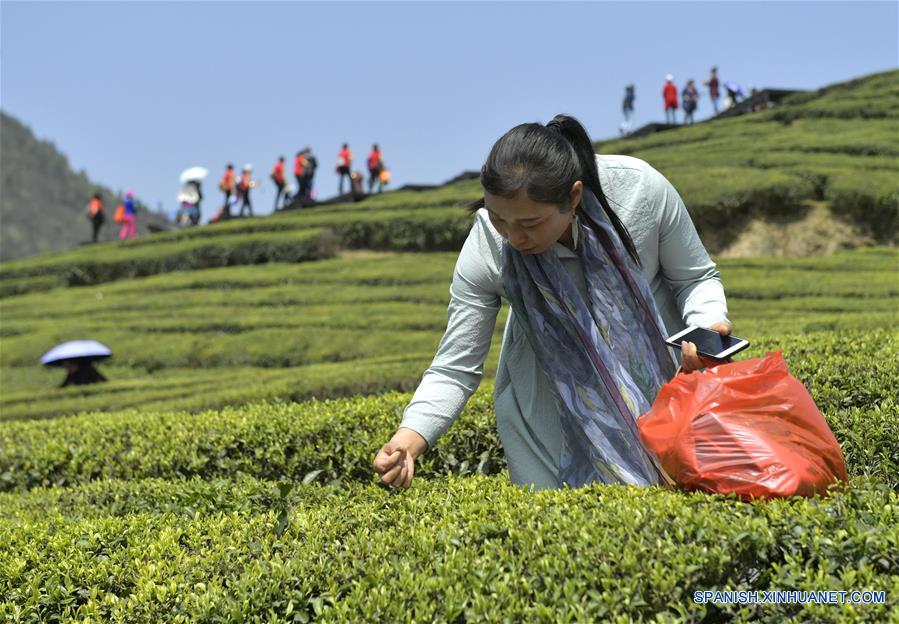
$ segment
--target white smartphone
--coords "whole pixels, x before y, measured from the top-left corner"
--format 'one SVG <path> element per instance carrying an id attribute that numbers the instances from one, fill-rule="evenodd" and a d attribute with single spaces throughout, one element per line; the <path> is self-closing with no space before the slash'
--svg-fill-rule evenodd
<path id="1" fill-rule="evenodd" d="M 695 326 L 690 326 L 684 330 L 666 339 L 666 344 L 679 349 L 682 341 L 687 341 L 695 344 L 699 355 L 714 359 L 723 360 L 743 350 L 749 346 L 749 341 L 733 336 L 724 336 L 713 330 Z"/>

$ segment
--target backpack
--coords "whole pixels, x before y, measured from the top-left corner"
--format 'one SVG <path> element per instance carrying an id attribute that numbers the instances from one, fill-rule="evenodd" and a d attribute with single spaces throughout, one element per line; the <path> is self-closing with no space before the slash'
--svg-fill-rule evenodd
<path id="1" fill-rule="evenodd" d="M 97 200 L 93 199 L 86 205 L 86 213 L 89 219 L 95 218 L 97 214 L 102 214 L 102 205 Z"/>
<path id="2" fill-rule="evenodd" d="M 119 203 L 114 213 L 113 217 L 113 221 L 120 224 L 125 222 L 125 207 L 123 203 Z"/>

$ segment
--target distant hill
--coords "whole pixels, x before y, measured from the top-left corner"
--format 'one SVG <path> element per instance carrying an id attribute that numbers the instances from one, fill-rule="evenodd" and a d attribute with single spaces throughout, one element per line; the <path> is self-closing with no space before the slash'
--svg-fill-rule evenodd
<path id="1" fill-rule="evenodd" d="M 101 191 L 107 210 L 107 221 L 101 232 L 101 240 L 114 240 L 119 226 L 111 221 L 116 199 L 113 191 L 91 181 L 84 172 L 78 173 L 72 171 L 67 158 L 50 142 L 37 139 L 32 130 L 10 115 L 0 112 L 0 260 L 17 259 L 72 248 L 90 240 L 90 225 L 84 215 L 85 206 L 94 192 Z M 139 205 L 138 224 L 139 234 L 147 234 L 148 224 L 163 225 L 168 221 L 162 216 L 148 211 L 145 206 Z"/>

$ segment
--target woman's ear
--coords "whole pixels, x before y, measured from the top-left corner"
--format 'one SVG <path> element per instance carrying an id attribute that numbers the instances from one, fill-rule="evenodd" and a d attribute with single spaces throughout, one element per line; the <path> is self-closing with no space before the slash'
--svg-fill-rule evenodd
<path id="1" fill-rule="evenodd" d="M 569 205 L 573 208 L 577 208 L 580 204 L 582 198 L 583 190 L 583 183 L 581 180 L 577 180 L 572 186 L 570 193 L 569 199 L 570 201 Z"/>

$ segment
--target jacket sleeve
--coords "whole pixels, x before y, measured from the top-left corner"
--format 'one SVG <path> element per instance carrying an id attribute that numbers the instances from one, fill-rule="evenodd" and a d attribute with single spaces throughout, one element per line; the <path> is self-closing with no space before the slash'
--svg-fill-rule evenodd
<path id="1" fill-rule="evenodd" d="M 400 427 L 410 428 L 424 437 L 430 449 L 461 413 L 465 405 L 480 383 L 483 373 L 483 365 L 489 350 L 497 317 L 501 304 L 499 287 L 499 251 L 495 241 L 488 232 L 482 216 L 478 216 L 457 260 L 451 285 L 447 328 L 432 363 L 425 373 L 411 401 L 406 408 Z"/>
<path id="2" fill-rule="evenodd" d="M 729 322 L 726 299 L 718 270 L 701 241 L 684 203 L 673 185 L 660 173 L 648 166 L 648 187 L 646 195 L 651 213 L 660 215 L 659 240 L 659 268 L 675 296 L 681 316 L 685 324 L 706 327 L 719 322 Z"/>

